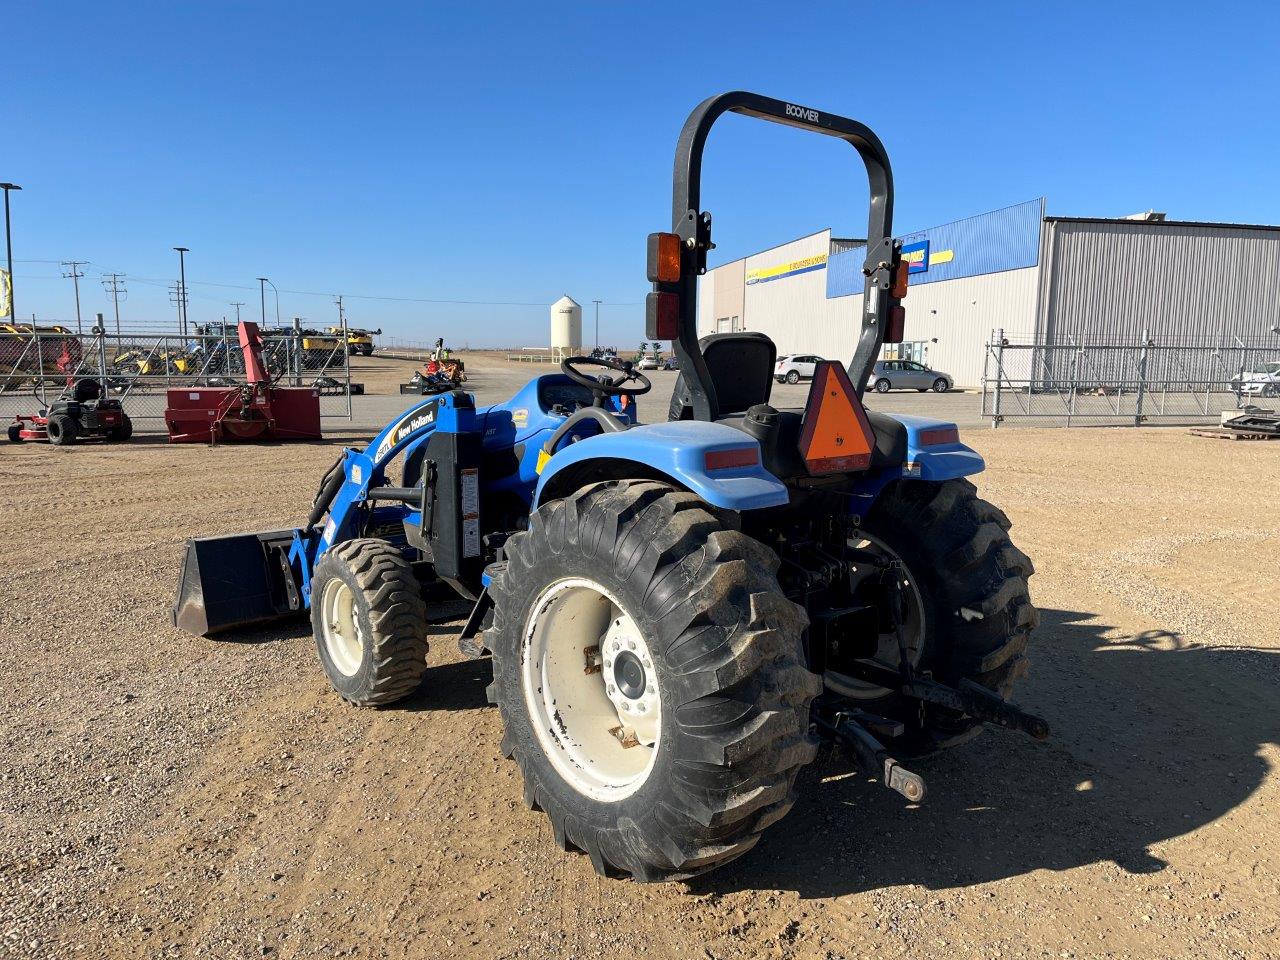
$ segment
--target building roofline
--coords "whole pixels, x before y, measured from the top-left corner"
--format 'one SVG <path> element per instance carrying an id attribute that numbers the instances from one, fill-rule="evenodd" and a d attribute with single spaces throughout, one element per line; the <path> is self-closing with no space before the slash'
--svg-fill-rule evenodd
<path id="1" fill-rule="evenodd" d="M 1224 222 L 1168 220 L 1146 220 L 1123 218 L 1052 216 L 1044 216 L 1044 222 L 1095 223 L 1132 225 L 1143 227 L 1165 227 L 1169 226 L 1186 227 L 1208 227 L 1215 228 L 1280 232 L 1280 225 L 1255 224 Z"/>
<path id="2" fill-rule="evenodd" d="M 987 211 L 981 212 L 964 217 L 911 231 L 901 233 L 896 235 L 898 239 L 903 239 L 921 234 L 925 234 L 931 231 L 977 219 L 1029 204 L 1039 202 L 1043 211 L 1046 199 L 1044 195 L 1023 201 L 1020 201 Z"/>
<path id="3" fill-rule="evenodd" d="M 832 227 L 826 227 L 793 238 L 724 262 L 707 268 L 708 273 L 728 265 L 767 253 L 778 248 L 825 233 L 828 233 L 828 243 L 832 239 L 831 235 Z"/>

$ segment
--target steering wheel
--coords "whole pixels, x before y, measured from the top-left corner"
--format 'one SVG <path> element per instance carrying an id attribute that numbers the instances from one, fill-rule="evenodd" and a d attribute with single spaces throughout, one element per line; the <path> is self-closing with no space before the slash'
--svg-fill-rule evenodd
<path id="1" fill-rule="evenodd" d="M 637 397 L 650 391 L 652 385 L 648 378 L 634 369 L 633 361 L 624 361 L 617 358 L 575 356 L 566 358 L 561 363 L 561 370 L 576 383 L 594 391 L 599 397 L 608 396 Z M 579 365 L 602 367 L 624 373 L 623 377 L 616 382 L 607 378 L 603 380 L 588 375 L 575 368 Z M 630 388 L 624 385 L 630 381 L 637 381 L 639 385 Z"/>

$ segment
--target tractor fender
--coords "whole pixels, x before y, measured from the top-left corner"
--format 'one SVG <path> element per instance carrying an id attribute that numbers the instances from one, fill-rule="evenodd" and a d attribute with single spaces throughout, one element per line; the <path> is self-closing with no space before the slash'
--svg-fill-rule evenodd
<path id="1" fill-rule="evenodd" d="M 738 512 L 782 505 L 790 501 L 786 485 L 762 467 L 758 441 L 729 425 L 696 421 L 678 421 L 632 427 L 624 432 L 596 435 L 561 448 L 544 464 L 535 492 L 534 508 L 546 500 L 563 497 L 585 484 L 603 479 L 664 478 L 693 492 L 710 505 Z"/>

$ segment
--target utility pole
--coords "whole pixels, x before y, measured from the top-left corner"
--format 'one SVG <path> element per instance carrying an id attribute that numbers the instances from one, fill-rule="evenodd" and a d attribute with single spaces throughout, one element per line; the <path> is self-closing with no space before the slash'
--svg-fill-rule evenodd
<path id="1" fill-rule="evenodd" d="M 177 281 L 175 281 L 169 285 L 170 302 L 177 306 L 178 314 L 178 323 L 179 335 L 181 335 L 183 324 L 183 302 L 185 299 L 185 292 L 181 283 Z"/>
<path id="2" fill-rule="evenodd" d="M 345 327 L 345 318 L 343 302 L 343 295 L 336 295 L 335 302 L 338 308 L 339 316 L 339 326 L 346 328 Z"/>
<path id="3" fill-rule="evenodd" d="M 74 284 L 77 325 L 77 335 L 83 335 L 82 329 L 80 300 L 78 290 L 78 279 L 84 277 L 83 273 L 79 272 L 78 267 L 87 264 L 87 262 L 73 261 L 65 261 L 60 264 L 67 270 L 62 273 L 63 278 L 72 278 Z"/>
<path id="4" fill-rule="evenodd" d="M 21 187 L 15 184 L 7 182 L 0 182 L 0 187 L 4 192 L 5 237 L 6 241 L 8 277 L 9 287 L 9 316 L 11 321 L 16 321 L 16 312 L 14 304 L 14 290 L 13 259 L 11 239 L 10 214 L 10 202 L 9 195 L 11 191 L 21 191 Z M 33 331 L 35 322 L 33 318 Z"/>
<path id="5" fill-rule="evenodd" d="M 127 299 L 127 291 L 123 285 L 124 275 L 115 273 L 103 274 L 102 284 L 107 293 L 113 298 L 117 339 L 121 335 L 119 305 L 121 294 Z"/>
<path id="6" fill-rule="evenodd" d="M 242 302 L 234 302 L 229 305 L 234 307 L 236 311 L 236 323 L 238 327 L 241 320 L 240 315 L 240 308 L 245 304 Z"/>
<path id="7" fill-rule="evenodd" d="M 179 311 L 180 333 L 183 338 L 187 337 L 187 305 L 188 297 L 185 282 L 185 253 L 189 252 L 189 248 L 181 247 L 172 248 L 179 253 L 180 265 L 180 273 L 179 282 L 180 286 L 179 297 Z"/>
<path id="8" fill-rule="evenodd" d="M 602 301 L 598 299 L 592 301 L 595 305 L 595 346 L 599 348 L 599 308 Z"/>

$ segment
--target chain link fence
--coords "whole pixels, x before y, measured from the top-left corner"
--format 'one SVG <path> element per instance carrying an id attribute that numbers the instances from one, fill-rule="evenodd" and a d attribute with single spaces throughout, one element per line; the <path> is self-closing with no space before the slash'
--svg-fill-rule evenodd
<path id="1" fill-rule="evenodd" d="M 17 413 L 29 414 L 49 405 L 80 379 L 94 379 L 105 383 L 109 394 L 121 400 L 127 413 L 134 421 L 163 420 L 168 389 L 198 386 L 229 386 L 245 383 L 245 361 L 234 324 L 210 326 L 191 336 L 95 332 L 82 335 L 57 327 L 32 330 L 29 325 L 0 328 L 0 419 L 9 420 Z M 282 386 L 302 386 L 319 388 L 322 417 L 352 417 L 350 353 L 346 336 L 295 329 L 263 333 L 263 361 L 274 382 Z"/>
<path id="2" fill-rule="evenodd" d="M 1251 373 L 1280 358 L 1280 342 L 1235 342 L 1229 345 L 1161 342 L 1149 336 L 1136 343 L 1080 343 L 1052 344 L 1012 342 L 997 329 L 986 346 L 982 395 L 982 415 L 996 427 L 1007 420 L 1039 420 L 1045 425 L 1127 425 L 1217 422 L 1222 413 L 1275 394 L 1264 385 L 1250 392 Z"/>

